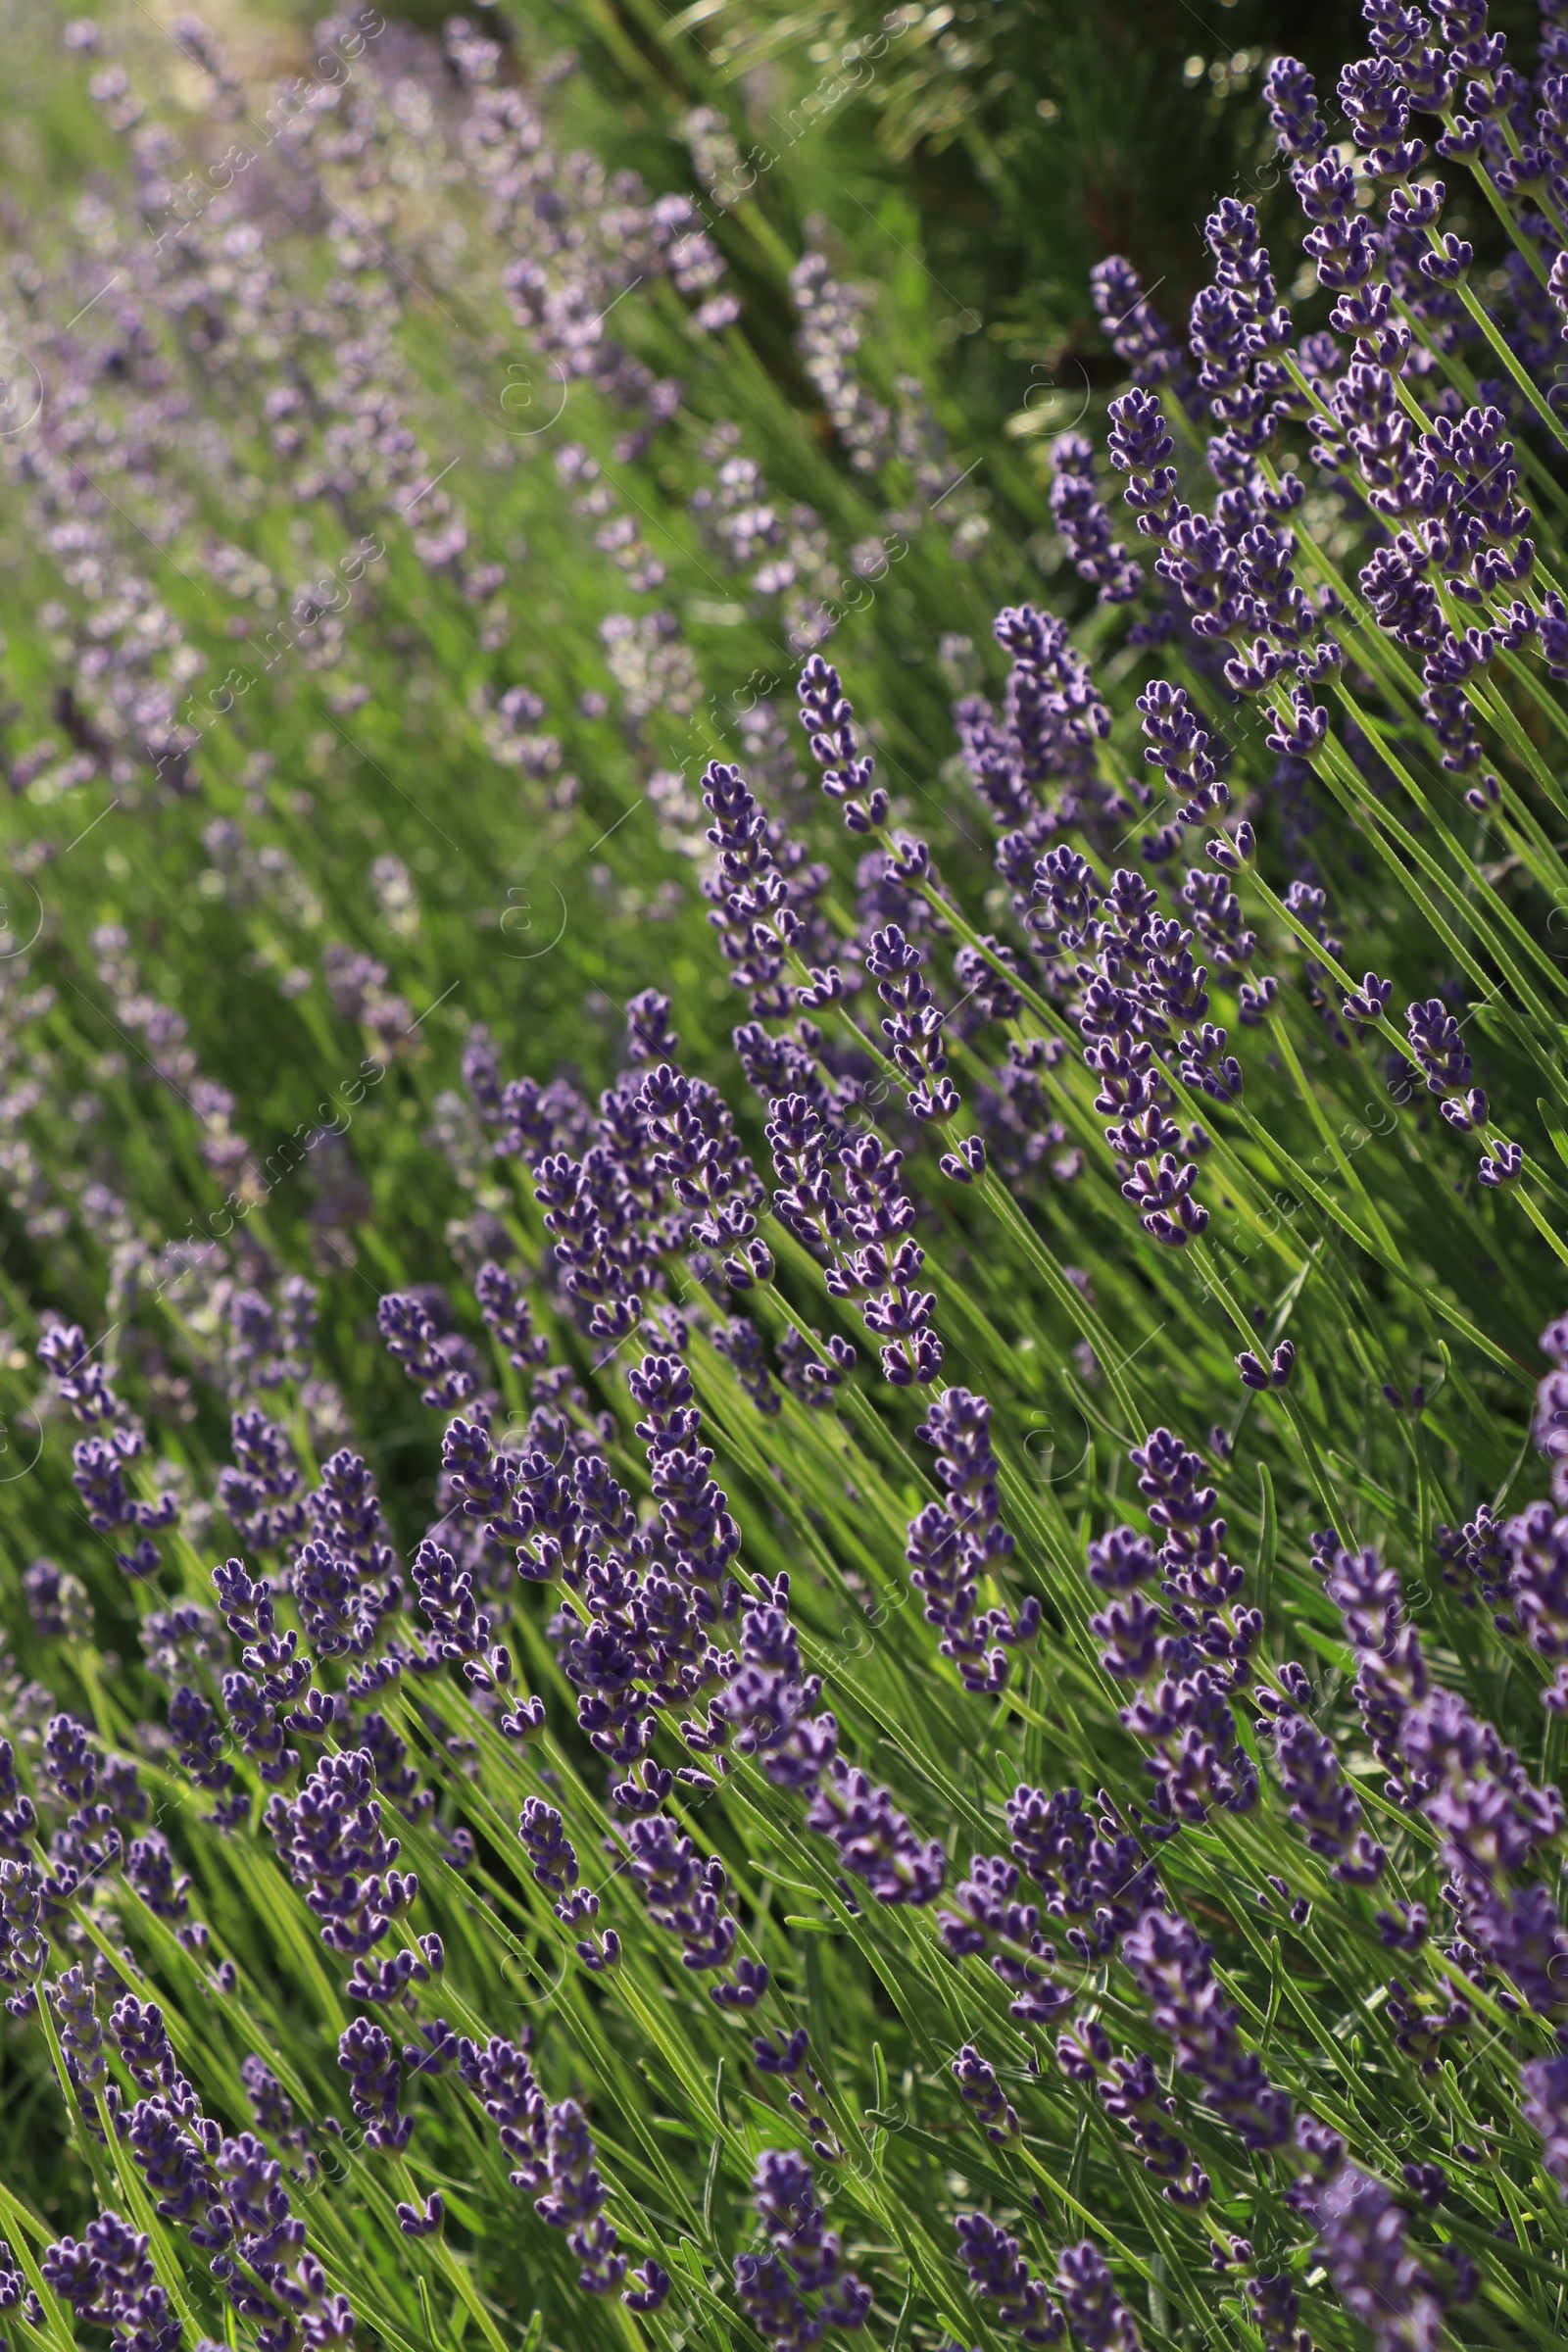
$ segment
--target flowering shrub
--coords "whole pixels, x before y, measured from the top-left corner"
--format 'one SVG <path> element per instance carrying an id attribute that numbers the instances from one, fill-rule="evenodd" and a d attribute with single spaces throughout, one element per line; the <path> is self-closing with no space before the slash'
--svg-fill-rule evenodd
<path id="1" fill-rule="evenodd" d="M 454 19 L 439 42 L 366 11 L 325 21 L 314 73 L 266 102 L 193 19 L 171 35 L 203 97 L 159 99 L 156 53 L 67 27 L 98 173 L 47 250 L 15 261 L 7 454 L 17 541 L 3 958 L 5 1650 L 0 1657 L 0 1977 L 6 2004 L 0 2307 L 19 2345 L 519 2344 L 1078 2346 L 1417 2347 L 1559 2341 L 1568 2222 L 1568 1964 L 1561 1777 L 1568 1680 L 1568 1087 L 1561 1064 L 1564 760 L 1568 35 L 1549 0 L 1533 79 L 1471 0 L 1366 5 L 1369 50 L 1328 95 L 1280 56 L 1264 103 L 1302 214 L 1289 256 L 1234 193 L 1205 221 L 1208 274 L 1178 332 L 1122 256 L 1093 282 L 1119 387 L 1050 448 L 1050 479 L 974 484 L 918 375 L 881 373 L 869 291 L 723 185 L 722 118 L 685 124 L 703 203 L 639 179 L 575 71 Z M 757 366 L 782 318 L 796 340 L 782 388 Z"/>

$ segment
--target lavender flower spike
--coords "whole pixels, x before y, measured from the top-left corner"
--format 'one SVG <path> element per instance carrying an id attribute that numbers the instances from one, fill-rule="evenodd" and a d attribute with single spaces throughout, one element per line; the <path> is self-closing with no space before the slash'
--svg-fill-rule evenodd
<path id="1" fill-rule="evenodd" d="M 1116 2292 L 1108 2265 L 1091 2240 L 1061 2252 L 1054 2282 L 1068 2326 L 1084 2352 L 1142 2352 L 1141 2339 L 1128 2308 Z"/>

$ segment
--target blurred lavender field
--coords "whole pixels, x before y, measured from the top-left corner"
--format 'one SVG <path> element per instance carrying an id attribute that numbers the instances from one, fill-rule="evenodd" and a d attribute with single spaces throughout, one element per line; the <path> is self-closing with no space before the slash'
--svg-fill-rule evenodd
<path id="1" fill-rule="evenodd" d="M 1568 2046 L 1562 1765 L 1568 1669 L 1568 1075 L 1565 1071 L 1568 24 L 1546 7 L 1192 12 L 586 0 L 444 13 L 107 5 L 91 16 L 8 6 L 0 175 L 5 837 L 0 858 L 0 2347 L 808 2346 L 844 2334 L 899 2352 L 1554 2345 L 1563 2336 Z"/>

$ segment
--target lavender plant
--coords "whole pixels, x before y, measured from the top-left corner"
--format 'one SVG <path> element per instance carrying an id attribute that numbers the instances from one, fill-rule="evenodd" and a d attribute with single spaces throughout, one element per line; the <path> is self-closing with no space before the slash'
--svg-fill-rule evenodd
<path id="1" fill-rule="evenodd" d="M 1301 215 L 1282 245 L 1243 192 L 1216 198 L 1185 324 L 1119 254 L 1092 281 L 1119 388 L 1030 468 L 963 439 L 964 416 L 830 218 L 798 245 L 737 186 L 721 113 L 688 129 L 692 187 L 634 172 L 615 96 L 659 81 L 634 42 L 600 78 L 518 25 L 328 18 L 304 76 L 269 89 L 205 27 L 74 20 L 39 74 L 92 178 L 10 266 L 12 593 L 3 1004 L 0 1666 L 0 2310 L 19 2346 L 805 2345 L 1386 2348 L 1559 2341 L 1568 2239 L 1568 1965 L 1561 1776 L 1568 1694 L 1568 1085 L 1561 1067 L 1565 438 L 1557 361 L 1568 327 L 1567 36 L 1552 4 L 1520 59 L 1469 0 L 1422 14 L 1368 0 L 1367 48 L 1326 96 L 1292 57 L 1267 68 L 1266 122 Z"/>

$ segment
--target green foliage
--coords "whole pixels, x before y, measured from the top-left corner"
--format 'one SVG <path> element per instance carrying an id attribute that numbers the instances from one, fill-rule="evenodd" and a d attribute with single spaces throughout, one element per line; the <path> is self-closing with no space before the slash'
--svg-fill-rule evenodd
<path id="1" fill-rule="evenodd" d="M 656 986 L 671 997 L 684 1068 L 712 1080 L 766 1183 L 765 1113 L 731 1041 L 743 1009 L 695 868 L 708 857 L 693 794 L 709 758 L 748 760 L 748 721 L 772 700 L 790 757 L 770 812 L 828 876 L 822 904 L 842 936 L 866 928 L 860 855 L 806 777 L 794 706 L 801 647 L 703 528 L 727 421 L 780 513 L 807 504 L 840 608 L 829 653 L 893 797 L 890 824 L 919 833 L 935 866 L 917 909 L 967 1110 L 936 1145 L 874 1081 L 890 1078 L 871 1011 L 822 1015 L 906 1153 L 947 1377 L 989 1397 L 1010 1554 L 981 1588 L 1045 1621 L 1002 1692 L 967 1690 L 922 1618 L 906 1559 L 909 1520 L 941 1495 L 919 1433 L 930 1399 L 894 1391 L 821 1268 L 774 1213 L 775 1281 L 717 1305 L 666 1234 L 657 1294 L 689 1313 L 702 1436 L 743 1538 L 742 1577 L 790 1578 L 790 1610 L 849 1757 L 941 1841 L 951 1895 L 1019 1785 L 1108 1790 L 1125 1815 L 1152 1786 L 1083 1572 L 1105 1529 L 1146 1517 L 1128 1448 L 1167 1425 L 1217 1481 L 1264 1668 L 1299 1659 L 1390 1877 L 1376 1891 L 1341 1883 L 1294 1823 L 1246 1703 L 1240 1746 L 1261 1767 L 1255 1807 L 1220 1810 L 1154 1849 L 1169 1902 L 1215 1943 L 1217 1980 L 1272 2078 L 1409 2203 L 1402 2168 L 1441 2163 L 1450 2183 L 1438 2214 L 1414 2213 L 1411 2244 L 1446 2292 L 1459 2256 L 1481 2269 L 1448 2324 L 1465 2343 L 1550 2344 L 1561 2337 L 1565 2209 L 1521 2111 L 1519 2068 L 1554 2047 L 1549 2022 L 1436 1946 L 1392 1958 L 1377 1910 L 1423 1900 L 1439 1922 L 1446 1863 L 1432 1822 L 1386 1791 L 1353 1692 L 1356 1657 L 1312 1536 L 1325 1527 L 1397 1569 L 1436 1682 L 1515 1746 L 1536 1784 L 1562 1773 L 1547 1661 L 1446 1575 L 1438 1538 L 1487 1506 L 1523 1507 L 1545 1477 L 1531 1457 L 1540 1327 L 1559 1309 L 1568 1146 L 1561 696 L 1522 660 L 1483 688 L 1505 801 L 1468 811 L 1411 717 L 1419 681 L 1370 624 L 1352 620 L 1332 731 L 1292 808 L 1275 757 L 1186 653 L 1132 645 L 1086 594 L 1052 524 L 1040 435 L 1083 364 L 1096 425 L 1116 366 L 1097 340 L 1085 281 L 1107 245 L 1130 253 L 1174 316 L 1208 272 L 1195 220 L 1220 192 L 1256 185 L 1284 257 L 1285 191 L 1261 178 L 1268 151 L 1255 86 L 1272 50 L 1321 47 L 1320 85 L 1348 47 L 1348 12 L 710 7 L 514 10 L 504 76 L 538 103 L 552 148 L 637 170 L 656 193 L 707 184 L 739 319 L 698 332 L 691 301 L 651 271 L 618 300 L 614 333 L 681 406 L 644 448 L 625 449 L 626 416 L 588 380 L 545 425 L 554 377 L 509 304 L 515 258 L 464 156 L 461 100 L 437 52 L 410 46 L 408 87 L 347 77 L 367 139 L 306 158 L 270 139 L 255 248 L 222 249 L 221 157 L 256 139 L 260 92 L 227 109 L 143 12 L 113 13 L 115 53 L 172 141 L 158 170 L 200 167 L 189 271 L 148 261 L 146 160 L 84 92 L 103 61 L 15 24 L 2 145 L 10 242 L 5 321 L 50 406 L 16 436 L 3 519 L 7 764 L 0 1732 L 47 1813 L 41 1734 L 56 1705 L 133 1756 L 207 1946 L 191 1950 L 116 1869 L 55 1929 L 113 1997 L 163 2004 L 181 2066 L 224 2134 L 252 2126 L 241 2062 L 259 2053 L 309 2138 L 277 2142 L 312 2245 L 363 2346 L 759 2346 L 734 2293 L 734 2256 L 759 2243 L 751 2183 L 763 2150 L 812 2146 L 829 2221 L 875 2298 L 867 2341 L 921 2352 L 1016 2340 L 969 2291 L 952 2217 L 980 2208 L 1022 2239 L 1035 2272 L 1092 2236 L 1109 2257 L 1144 2342 L 1262 2344 L 1236 2237 L 1301 2295 L 1301 2324 L 1336 2352 L 1366 2342 L 1291 2202 L 1288 2162 L 1255 2155 L 1201 2102 L 1125 1969 L 1107 1956 L 1057 1971 L 1132 2055 L 1151 2055 L 1212 2184 L 1200 2212 L 1167 2200 L 1102 2100 L 1056 2068 L 1054 2029 L 1020 2024 L 991 1970 L 954 1959 L 928 1907 L 856 1899 L 800 1799 L 740 1754 L 717 1789 L 678 1784 L 665 1802 L 702 1856 L 722 1860 L 745 1949 L 772 1984 L 757 2015 L 722 2010 L 649 1922 L 550 1626 L 561 1588 L 494 1597 L 521 1688 L 544 1697 L 547 1729 L 511 1739 L 456 1667 L 391 1682 L 378 1700 L 433 1805 L 388 1813 L 418 1901 L 382 1951 L 439 1935 L 446 1966 L 394 2037 L 443 2015 L 459 2034 L 534 2035 L 551 2100 L 579 2099 L 610 2189 L 609 2214 L 676 2281 L 662 2313 L 589 2298 L 457 2071 L 404 2081 L 406 2158 L 327 2128 L 345 2109 L 346 1965 L 321 1939 L 262 1823 L 268 1788 L 234 1743 L 249 1818 L 231 1834 L 178 1763 L 147 1657 L 149 1610 L 213 1602 L 213 1563 L 246 1548 L 217 1486 L 247 1383 L 235 1364 L 232 1294 L 307 1274 L 318 1286 L 310 1378 L 262 1394 L 314 1488 L 324 1456 L 350 1443 L 368 1456 L 403 1560 L 452 1506 L 437 1489 L 444 1416 L 387 1356 L 381 1296 L 438 1283 L 519 1432 L 530 1394 L 472 1293 L 477 1260 L 505 1247 L 527 1268 L 567 1422 L 595 1442 L 647 1519 L 652 1484 L 618 1355 L 587 1334 L 551 1278 L 550 1238 L 521 1157 L 499 1155 L 460 1087 L 461 1051 L 476 1024 L 509 1077 L 566 1075 L 592 1102 L 624 1063 L 625 1004 Z M 1002 693 L 998 609 L 1030 601 L 1073 612 L 1112 719 L 1101 773 L 1143 772 L 1136 693 L 1180 675 L 1229 746 L 1262 847 L 1239 888 L 1277 998 L 1239 1101 L 1202 1113 L 1211 1227 L 1185 1251 L 1161 1249 L 1137 1221 L 1060 995 L 1031 987 L 1008 1020 L 963 1031 L 955 955 L 1013 925 L 950 706 Z M 184 2233 L 96 2130 L 43 2014 L 0 2032 L 3 2232 L 24 2264 L 113 2203 L 147 2230 L 187 2334 L 255 2341 Z M 57 1317 L 78 1323 L 150 1438 L 137 1489 L 183 1504 L 157 1583 L 132 1585 L 89 1523 L 35 1354 Z M 883 463 L 860 468 L 812 383 L 788 275 L 809 230 L 838 277 L 872 289 L 857 368 L 888 407 L 928 386 L 951 482 L 912 427 Z M 1400 1076 L 1408 1001 L 1450 990 L 1493 1112 L 1527 1154 L 1513 1191 L 1480 1189 L 1473 1151 Z M 960 1188 L 938 1171 L 1013 1044 L 1052 1039 L 1054 1152 L 1082 1161 Z M 543 1797 L 563 1815 L 619 1966 L 582 1967 L 514 1827 Z M 347 413 L 334 392 L 355 333 L 385 337 L 368 379 L 411 439 L 310 496 L 300 487 Z M 160 782 L 93 645 L 177 689 L 188 790 Z M 688 665 L 645 709 L 604 624 L 672 614 Z M 1315 582 L 1363 559 L 1360 522 L 1315 482 L 1298 517 Z M 824 1409 L 780 1379 L 790 1335 L 833 1333 L 859 1360 Z M 956 2092 L 953 2063 L 972 2043 L 1017 2111 L 1021 2132 L 989 2137 Z M 88 1624 L 46 1624 L 22 1578 L 41 1556 L 85 1588 Z M 1393 973 L 1396 1027 L 1336 1035 L 1343 989 Z M 1283 1391 L 1239 1386 L 1237 1349 L 1290 1340 L 1297 1371 Z M 757 2032 L 808 2034 L 813 2072 L 787 2084 L 752 2055 Z M 743 1304 L 765 1344 L 771 1410 L 724 1351 Z M 516 756 L 500 697 L 526 688 L 558 749 Z M 1332 945 L 1284 895 L 1308 858 L 1330 903 Z M 329 950 L 374 959 L 359 1004 L 327 983 Z M 263 395 L 300 393 L 304 453 L 287 454 Z M 1534 435 L 1532 494 L 1562 505 L 1560 453 Z M 596 545 L 595 479 L 643 551 Z M 444 2231 L 400 2233 L 396 2206 L 440 2191 Z M 1425 2018 L 1428 2041 L 1395 2028 L 1396 1968 Z M 726 125 L 754 187 L 700 157 Z M 1206 494 L 1190 433 L 1176 455 L 1185 491 Z M 693 1754 L 662 1720 L 656 1754 L 670 1772 Z M 420 534 L 461 527 L 460 558 L 434 561 Z M 48 2298 L 49 2333 L 74 2340 L 70 2310 Z"/>

